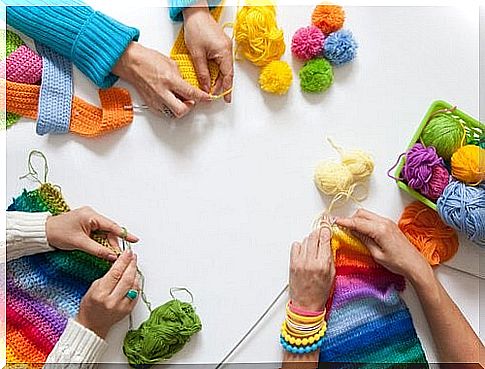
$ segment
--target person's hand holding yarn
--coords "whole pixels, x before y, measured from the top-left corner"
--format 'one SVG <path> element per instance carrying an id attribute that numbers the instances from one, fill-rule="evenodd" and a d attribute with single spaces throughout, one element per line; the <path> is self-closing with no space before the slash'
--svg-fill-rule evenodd
<path id="1" fill-rule="evenodd" d="M 197 102 L 210 100 L 209 94 L 192 86 L 184 80 L 181 76 L 176 63 L 168 57 L 154 50 L 147 48 L 136 42 L 132 42 L 127 48 L 111 72 L 130 83 L 134 86 L 146 104 L 156 112 L 168 115 L 172 115 L 177 118 L 181 118 L 190 112 Z"/>
<path id="2" fill-rule="evenodd" d="M 419 251 L 415 248 L 392 220 L 385 218 L 363 209 L 359 209 L 351 218 L 336 218 L 336 224 L 349 229 L 360 238 L 362 242 L 366 245 L 376 262 L 380 264 L 392 272 L 399 274 L 413 282 L 416 277 L 422 277 L 433 271 L 429 264 Z"/>
<path id="3" fill-rule="evenodd" d="M 113 262 L 118 258 L 115 251 L 119 251 L 118 240 L 119 237 L 125 237 L 128 242 L 138 242 L 138 237 L 128 233 L 113 221 L 99 214 L 90 207 L 83 207 L 69 212 L 47 218 L 45 227 L 47 240 L 50 245 L 56 248 L 68 251 L 75 250 L 80 250 L 106 260 Z M 108 241 L 112 249 L 107 248 L 90 238 L 91 233 L 98 231 L 106 233 Z"/>
<path id="4" fill-rule="evenodd" d="M 138 292 L 140 288 L 137 277 L 137 256 L 130 250 L 125 250 L 104 277 L 95 281 L 81 301 L 79 312 L 76 318 L 76 321 L 92 331 L 100 337 L 104 339 L 113 325 L 118 322 L 131 313 L 138 299 Z"/>
<path id="5" fill-rule="evenodd" d="M 222 28 L 214 19 L 209 11 L 206 0 L 202 0 L 193 6 L 187 8 L 183 11 L 184 19 L 184 28 L 185 42 L 192 59 L 202 89 L 208 93 L 217 94 L 229 91 L 232 87 L 234 70 L 233 63 L 233 58 L 232 43 L 230 39 L 224 32 Z M 218 65 L 220 72 L 214 86 L 213 91 L 211 91 L 211 78 L 208 65 L 209 61 L 213 61 Z M 231 93 L 229 92 L 223 97 L 227 103 L 231 103 Z"/>
<path id="6" fill-rule="evenodd" d="M 335 274 L 335 270 L 332 253 L 330 247 L 330 238 L 331 240 L 330 226 L 325 226 L 314 231 L 301 243 L 297 242 L 293 243 L 291 250 L 290 263 L 290 297 L 293 305 L 299 308 L 314 311 L 319 311 L 323 310 L 331 290 Z"/>

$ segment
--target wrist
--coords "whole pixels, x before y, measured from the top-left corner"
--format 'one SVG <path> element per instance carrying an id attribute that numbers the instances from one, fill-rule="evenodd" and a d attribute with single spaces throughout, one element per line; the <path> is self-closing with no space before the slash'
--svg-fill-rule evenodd
<path id="1" fill-rule="evenodd" d="M 195 3 L 191 6 L 186 8 L 182 11 L 184 17 L 184 21 L 186 21 L 191 17 L 195 15 L 205 15 L 210 14 L 210 13 L 208 5 L 207 0 L 200 0 Z"/>
<path id="2" fill-rule="evenodd" d="M 106 337 L 108 333 L 110 328 L 105 326 L 99 325 L 94 324 L 87 319 L 83 316 L 81 310 L 76 318 L 75 317 L 76 322 L 77 322 L 83 326 L 96 334 L 96 335 L 104 340 Z"/>
<path id="3" fill-rule="evenodd" d="M 434 285 L 436 282 L 436 278 L 432 269 L 430 265 L 427 264 L 421 268 L 416 268 L 411 271 L 406 277 L 413 286 L 417 292 L 422 290 Z"/>
<path id="4" fill-rule="evenodd" d="M 313 301 L 315 302 L 307 301 L 300 301 L 292 299 L 291 302 L 292 306 L 296 307 L 296 308 L 308 311 L 315 312 L 323 311 L 325 307 L 325 305 L 323 301 Z"/>
<path id="5" fill-rule="evenodd" d="M 140 49 L 144 47 L 136 41 L 132 41 L 127 47 L 113 68 L 112 73 L 125 80 L 131 82 L 134 72 L 134 68 L 138 63 L 138 58 Z"/>

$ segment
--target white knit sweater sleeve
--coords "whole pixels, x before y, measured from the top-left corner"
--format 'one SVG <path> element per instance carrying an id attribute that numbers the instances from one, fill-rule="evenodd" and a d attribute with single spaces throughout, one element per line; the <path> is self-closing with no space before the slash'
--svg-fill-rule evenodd
<path id="1" fill-rule="evenodd" d="M 8 211 L 6 214 L 6 251 L 4 244 L 1 250 L 1 254 L 2 260 L 10 261 L 25 256 L 54 250 L 47 242 L 45 226 L 46 220 L 49 215 L 47 212 L 39 213 L 15 212 Z M 4 258 L 6 252 L 6 259 Z"/>
<path id="2" fill-rule="evenodd" d="M 43 369 L 91 369 L 97 366 L 97 364 L 108 347 L 107 343 L 93 332 L 72 319 L 70 319 L 63 333 L 48 357 Z"/>
<path id="3" fill-rule="evenodd" d="M 46 362 L 45 368 L 58 369 L 89 369 L 93 368 L 107 348 L 107 343 L 93 332 L 71 319 L 68 323 L 64 331 L 59 340 L 51 352 Z M 50 213 L 6 212 L 6 248 L 3 242 L 0 248 L 1 256 L 1 260 L 10 261 L 21 257 L 56 250 L 47 243 L 45 226 L 46 220 Z"/>

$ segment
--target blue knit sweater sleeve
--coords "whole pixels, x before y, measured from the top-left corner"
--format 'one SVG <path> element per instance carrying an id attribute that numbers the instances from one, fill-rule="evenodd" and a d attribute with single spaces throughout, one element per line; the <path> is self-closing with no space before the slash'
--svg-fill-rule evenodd
<path id="1" fill-rule="evenodd" d="M 60 0 L 4 0 L 7 6 L 7 23 L 11 26 L 40 43 L 44 44 L 71 60 L 79 69 L 97 85 L 103 89 L 112 86 L 119 78 L 110 72 L 130 42 L 138 39 L 140 33 L 137 29 L 127 26 L 99 12 L 95 11 L 78 0 L 63 0 L 62 4 L 71 4 L 67 6 L 46 6 L 60 4 Z"/>
<path id="2" fill-rule="evenodd" d="M 182 11 L 186 8 L 194 5 L 199 0 L 169 0 L 169 12 L 170 18 L 174 21 L 183 21 L 183 16 Z M 208 4 L 211 9 L 219 4 L 222 0 L 208 0 Z"/>

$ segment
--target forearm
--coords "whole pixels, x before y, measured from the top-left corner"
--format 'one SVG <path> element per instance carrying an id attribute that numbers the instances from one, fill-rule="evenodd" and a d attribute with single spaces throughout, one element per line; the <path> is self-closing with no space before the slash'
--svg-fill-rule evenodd
<path id="1" fill-rule="evenodd" d="M 434 274 L 430 267 L 426 272 L 422 272 L 415 276 L 410 278 L 413 285 L 419 298 L 437 348 L 440 361 L 454 363 L 480 363 L 484 366 L 485 351 L 484 347 L 479 338 L 475 333 L 468 322 L 448 294 Z"/>
<path id="2" fill-rule="evenodd" d="M 316 352 L 308 354 L 302 355 L 298 355 L 292 354 L 286 351 L 284 353 L 283 361 L 282 365 L 282 369 L 314 369 L 318 367 L 319 357 L 319 349 Z"/>

